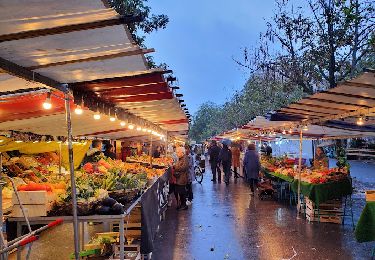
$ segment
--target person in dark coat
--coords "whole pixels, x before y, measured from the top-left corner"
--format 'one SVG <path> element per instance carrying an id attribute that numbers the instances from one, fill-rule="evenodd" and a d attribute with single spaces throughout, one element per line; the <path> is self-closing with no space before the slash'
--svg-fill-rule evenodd
<path id="1" fill-rule="evenodd" d="M 210 181 L 216 182 L 216 174 L 218 166 L 219 160 L 220 148 L 215 140 L 212 140 L 211 145 L 208 151 L 210 158 L 209 162 L 210 162 L 211 169 L 213 176 L 212 180 Z M 218 173 L 218 181 L 221 182 L 221 173 Z"/>
<path id="2" fill-rule="evenodd" d="M 106 144 L 104 154 L 105 156 L 110 158 L 114 160 L 116 159 L 116 155 L 113 151 L 113 147 L 114 148 L 112 144 Z"/>
<path id="3" fill-rule="evenodd" d="M 243 163 L 244 167 L 246 171 L 246 176 L 248 183 L 249 181 L 251 191 L 251 195 L 254 195 L 254 191 L 258 181 L 260 168 L 260 163 L 259 156 L 256 150 L 255 149 L 255 144 L 249 144 L 248 146 L 248 150 L 246 151 Z"/>
<path id="4" fill-rule="evenodd" d="M 176 208 L 179 210 L 187 210 L 188 208 L 187 203 L 186 205 L 187 197 L 187 190 L 186 186 L 188 183 L 189 161 L 188 155 L 186 153 L 185 149 L 182 147 L 178 147 L 177 150 L 178 161 L 177 162 L 174 166 L 174 174 L 176 178 L 176 183 L 175 188 L 179 196 L 180 200 L 180 205 Z"/>
<path id="5" fill-rule="evenodd" d="M 225 182 L 228 186 L 231 173 L 232 157 L 232 153 L 227 144 L 223 144 L 223 147 L 220 152 L 219 157 L 219 161 L 221 162 L 225 176 Z"/>

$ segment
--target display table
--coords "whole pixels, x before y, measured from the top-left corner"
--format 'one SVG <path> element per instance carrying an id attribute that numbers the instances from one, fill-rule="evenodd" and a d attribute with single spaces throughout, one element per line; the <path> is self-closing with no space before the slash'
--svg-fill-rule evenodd
<path id="1" fill-rule="evenodd" d="M 362 212 L 359 220 L 356 227 L 355 232 L 355 236 L 358 242 L 366 242 L 375 241 L 375 201 L 371 201 L 373 202 L 367 202 Z"/>
<path id="2" fill-rule="evenodd" d="M 352 194 L 352 187 L 351 182 L 349 178 L 345 178 L 345 179 L 338 181 L 319 184 L 314 184 L 305 182 L 301 182 L 301 193 L 306 197 L 307 197 L 317 205 L 324 202 L 328 200 L 337 199 L 347 196 Z M 298 187 L 298 180 L 294 180 L 291 186 L 293 191 L 297 193 Z"/>
<path id="3" fill-rule="evenodd" d="M 294 178 L 286 175 L 281 174 L 274 172 L 272 172 L 264 168 L 262 168 L 263 173 L 268 177 L 275 177 L 282 180 L 283 181 L 285 181 L 291 183 L 294 181 Z"/>
<path id="4" fill-rule="evenodd" d="M 120 259 L 124 259 L 125 230 L 124 231 L 125 225 L 125 221 L 126 217 L 130 214 L 133 208 L 141 201 L 141 197 L 140 197 L 130 205 L 124 214 L 118 215 L 100 215 L 82 216 L 78 216 L 78 222 L 81 223 L 82 235 L 83 236 L 84 232 L 85 223 L 90 222 L 119 222 L 120 252 Z M 56 216 L 54 217 L 32 217 L 28 218 L 30 225 L 46 225 L 53 221 L 59 219 L 63 219 L 64 223 L 73 222 L 73 216 Z M 10 222 L 17 222 L 17 237 L 20 237 L 22 234 L 22 227 L 27 225 L 27 224 L 24 218 L 15 218 L 11 217 L 7 219 Z M 83 248 L 86 242 L 84 237 L 81 237 L 81 247 Z M 19 249 L 17 252 L 17 260 L 21 258 L 21 252 Z"/>

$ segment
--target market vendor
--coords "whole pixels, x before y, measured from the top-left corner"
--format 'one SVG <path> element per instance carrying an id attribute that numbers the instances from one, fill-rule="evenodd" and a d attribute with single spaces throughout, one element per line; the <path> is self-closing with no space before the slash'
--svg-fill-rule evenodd
<path id="1" fill-rule="evenodd" d="M 113 146 L 112 144 L 106 144 L 105 147 L 104 155 L 107 157 L 108 157 L 114 160 L 116 159 L 116 153 L 113 152 L 114 147 Z"/>
<path id="2" fill-rule="evenodd" d="M 84 163 L 90 162 L 94 162 L 96 161 L 95 157 L 103 155 L 102 150 L 102 142 L 99 140 L 94 140 L 93 139 L 91 148 L 87 151 L 84 161 Z"/>
<path id="3" fill-rule="evenodd" d="M 327 169 L 329 168 L 328 159 L 324 152 L 324 150 L 320 147 L 319 146 L 316 150 L 316 154 L 314 160 L 313 165 L 315 169 Z"/>

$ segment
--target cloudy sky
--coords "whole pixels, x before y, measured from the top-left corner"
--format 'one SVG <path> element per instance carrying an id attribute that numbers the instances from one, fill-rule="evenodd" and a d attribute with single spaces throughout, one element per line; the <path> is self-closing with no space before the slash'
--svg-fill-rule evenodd
<path id="1" fill-rule="evenodd" d="M 174 75 L 178 78 L 185 101 L 191 113 L 195 113 L 201 103 L 208 101 L 222 103 L 232 95 L 235 91 L 243 86 L 249 75 L 233 61 L 233 57 L 241 59 L 241 49 L 257 44 L 259 33 L 265 30 L 265 20 L 269 20 L 275 8 L 274 1 L 270 0 L 192 0 L 188 1 L 174 0 L 149 0 L 153 13 L 169 15 L 170 22 L 165 30 L 162 30 L 147 36 L 146 47 L 153 48 L 157 51 L 153 54 L 157 63 L 164 62 L 174 71 Z"/>

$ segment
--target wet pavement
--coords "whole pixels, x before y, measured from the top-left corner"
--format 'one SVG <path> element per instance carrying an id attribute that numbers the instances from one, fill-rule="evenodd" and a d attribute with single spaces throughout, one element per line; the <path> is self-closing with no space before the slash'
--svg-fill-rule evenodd
<path id="1" fill-rule="evenodd" d="M 325 223 L 309 223 L 304 219 L 297 219 L 296 208 L 285 203 L 274 201 L 261 201 L 256 197 L 250 196 L 248 186 L 241 180 L 236 183 L 232 181 L 228 187 L 223 183 L 214 183 L 210 181 L 212 175 L 206 172 L 202 186 L 194 182 L 194 202 L 188 211 L 176 211 L 173 207 L 168 210 L 166 219 L 162 224 L 155 245 L 153 259 L 159 260 L 180 259 L 195 259 L 199 260 L 214 259 L 287 259 L 370 259 L 371 250 L 375 243 L 356 243 L 350 219 L 345 220 L 349 225 L 341 225 Z M 357 196 L 353 203 L 355 223 L 358 219 L 364 204 L 363 196 Z M 360 174 L 356 177 L 362 181 Z M 360 165 L 357 170 L 362 171 Z"/>

